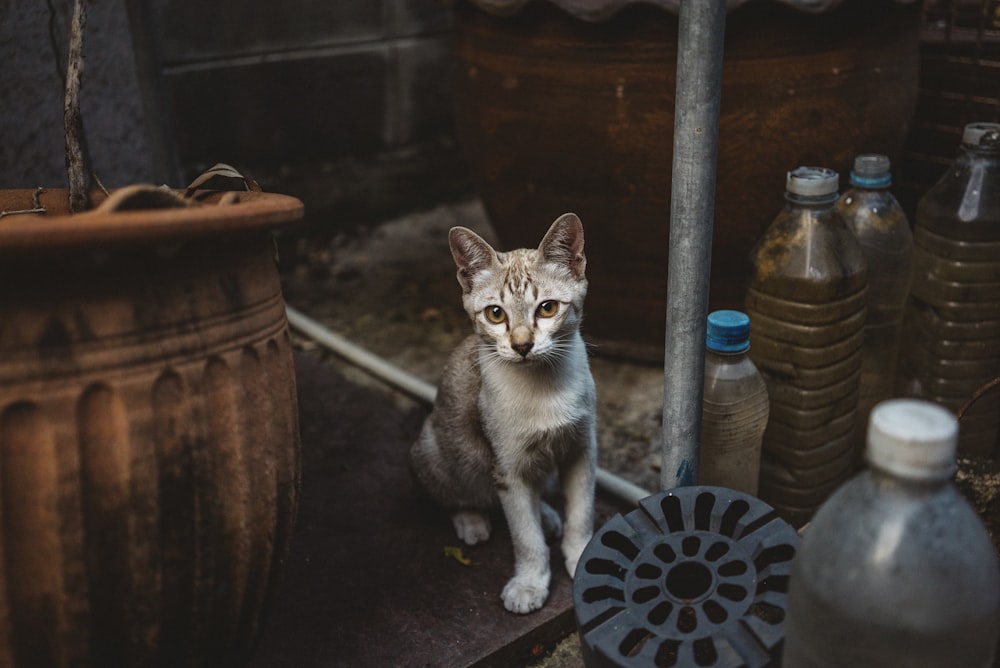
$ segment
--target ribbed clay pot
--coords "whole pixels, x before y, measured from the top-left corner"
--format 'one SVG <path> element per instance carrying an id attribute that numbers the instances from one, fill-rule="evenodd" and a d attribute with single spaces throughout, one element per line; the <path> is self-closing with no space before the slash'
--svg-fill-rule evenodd
<path id="1" fill-rule="evenodd" d="M 585 326 L 587 337 L 640 356 L 663 356 L 678 23 L 674 0 L 538 0 L 467 0 L 455 3 L 457 56 L 455 116 L 461 142 L 494 228 L 505 248 L 534 246 L 547 221 L 568 210 L 579 214 L 586 229 L 589 285 Z M 743 308 L 746 259 L 753 245 L 782 207 L 786 172 L 802 164 L 837 168 L 844 184 L 856 152 L 883 152 L 898 160 L 916 104 L 920 4 L 885 0 L 849 0 L 820 3 L 795 0 L 730 1 L 726 27 L 711 284 L 711 308 Z M 826 10 L 811 15 L 802 8 Z"/>
<path id="2" fill-rule="evenodd" d="M 249 658 L 289 540 L 298 494 L 299 444 L 296 396 L 288 329 L 269 230 L 302 217 L 302 204 L 290 196 L 241 192 L 239 204 L 65 215 L 66 191 L 49 191 L 40 197 L 49 214 L 0 217 L 0 586 L 0 665 L 20 668 L 67 666 L 235 666 Z M 32 208 L 31 191 L 0 192 L 0 210 Z"/>

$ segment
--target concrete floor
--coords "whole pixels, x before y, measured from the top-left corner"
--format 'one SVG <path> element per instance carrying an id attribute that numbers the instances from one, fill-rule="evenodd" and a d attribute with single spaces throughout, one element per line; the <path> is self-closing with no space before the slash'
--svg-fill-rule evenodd
<path id="1" fill-rule="evenodd" d="M 402 410 L 385 395 L 346 379 L 313 352 L 295 354 L 302 443 L 302 482 L 299 511 L 291 547 L 252 668 L 392 667 L 523 666 L 542 658 L 574 630 L 571 581 L 554 555 L 552 589 L 546 606 L 531 615 L 516 616 L 504 610 L 498 596 L 511 569 L 511 545 L 501 521 L 493 537 L 486 544 L 460 548 L 446 515 L 418 491 L 408 473 L 405 452 L 418 430 L 425 410 Z M 567 663 L 547 665 L 579 665 L 578 658 Z"/>

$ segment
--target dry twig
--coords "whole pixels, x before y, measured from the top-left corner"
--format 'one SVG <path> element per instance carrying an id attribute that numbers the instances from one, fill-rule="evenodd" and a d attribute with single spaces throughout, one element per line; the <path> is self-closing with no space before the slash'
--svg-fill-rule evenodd
<path id="1" fill-rule="evenodd" d="M 12 210 L 9 211 L 5 210 L 0 211 L 0 219 L 11 215 L 28 214 L 42 214 L 47 213 L 47 209 L 42 206 L 40 200 L 40 196 L 44 191 L 44 187 L 37 187 L 32 196 L 32 200 L 33 208 L 28 209 Z"/>
<path id="2" fill-rule="evenodd" d="M 69 185 L 69 210 L 74 213 L 86 210 L 89 206 L 89 198 L 85 176 L 84 135 L 79 95 L 83 66 L 83 36 L 86 23 L 86 0 L 75 0 L 70 37 L 64 106 L 64 119 L 66 146 L 66 163 Z"/>
<path id="3" fill-rule="evenodd" d="M 95 171 L 91 171 L 91 177 L 98 187 L 107 198 L 111 193 L 105 186 Z"/>
<path id="4" fill-rule="evenodd" d="M 966 412 L 970 409 L 972 405 L 988 392 L 996 387 L 1000 386 L 1000 377 L 996 377 L 981 386 L 973 393 L 968 401 L 955 413 L 958 420 L 962 419 Z"/>

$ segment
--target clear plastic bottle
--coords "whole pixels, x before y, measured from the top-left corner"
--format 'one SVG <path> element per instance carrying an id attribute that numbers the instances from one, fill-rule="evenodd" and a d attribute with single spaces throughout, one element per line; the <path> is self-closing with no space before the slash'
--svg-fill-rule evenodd
<path id="1" fill-rule="evenodd" d="M 859 242 L 866 258 L 868 270 L 868 295 L 861 369 L 861 378 L 857 425 L 857 461 L 861 460 L 864 431 L 870 411 L 875 404 L 893 396 L 904 305 L 909 291 L 913 265 L 914 242 L 909 222 L 901 206 L 889 189 L 892 181 L 889 158 L 881 154 L 863 154 L 856 156 L 850 178 L 851 187 L 840 198 L 836 207 Z"/>
<path id="2" fill-rule="evenodd" d="M 785 206 L 750 253 L 751 272 L 745 310 L 754 324 L 750 337 L 750 356 L 764 378 L 770 400 L 770 414 L 763 441 L 759 496 L 796 527 L 806 522 L 822 502 L 854 472 L 856 421 L 867 289 L 866 262 L 859 244 L 835 208 L 840 180 L 835 171 L 817 167 L 800 167 L 788 173 Z"/>
<path id="3" fill-rule="evenodd" d="M 784 668 L 881 668 L 900 665 L 909 668 L 988 668 L 992 666 L 1000 621 L 1000 569 L 992 542 L 975 511 L 952 485 L 958 427 L 953 413 L 923 400 L 895 399 L 878 404 L 871 413 L 866 452 L 870 467 L 843 486 L 820 508 L 806 531 L 792 568 L 785 624 Z"/>
<path id="4" fill-rule="evenodd" d="M 719 310 L 709 314 L 707 319 L 704 394 L 700 451 L 700 484 L 725 487 L 757 496 L 762 437 L 768 418 L 768 398 L 765 384 L 756 367 L 746 354 L 749 347 L 750 321 L 746 314 L 733 310 Z"/>
<path id="5" fill-rule="evenodd" d="M 914 232 L 915 248 L 913 284 L 906 304 L 896 389 L 900 395 L 922 397 L 957 411 L 981 385 L 1000 375 L 1000 123 L 972 123 L 965 127 L 958 157 L 944 175 L 918 202 Z M 961 421 L 959 447 L 965 453 L 990 455 L 1000 443 L 1000 393 L 992 392 L 980 399 Z"/>

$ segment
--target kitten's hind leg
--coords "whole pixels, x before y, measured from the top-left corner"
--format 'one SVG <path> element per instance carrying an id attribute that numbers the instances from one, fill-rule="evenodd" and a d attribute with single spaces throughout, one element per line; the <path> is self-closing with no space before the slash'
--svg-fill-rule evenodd
<path id="1" fill-rule="evenodd" d="M 541 520 L 544 534 L 547 540 L 554 540 L 562 537 L 563 527 L 562 520 L 558 512 L 547 503 L 542 502 L 541 507 Z"/>
<path id="2" fill-rule="evenodd" d="M 487 514 L 477 511 L 463 510 L 454 512 L 451 517 L 458 538 L 468 545 L 474 545 L 488 540 L 491 534 L 491 522 Z"/>

